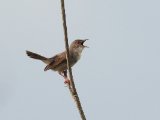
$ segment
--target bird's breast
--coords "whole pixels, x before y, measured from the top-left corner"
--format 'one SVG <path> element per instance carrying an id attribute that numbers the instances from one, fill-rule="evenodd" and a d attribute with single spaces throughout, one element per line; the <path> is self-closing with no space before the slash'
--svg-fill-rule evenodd
<path id="1" fill-rule="evenodd" d="M 72 66 L 80 59 L 81 55 L 76 53 L 72 54 L 71 53 L 70 60 L 71 66 Z"/>

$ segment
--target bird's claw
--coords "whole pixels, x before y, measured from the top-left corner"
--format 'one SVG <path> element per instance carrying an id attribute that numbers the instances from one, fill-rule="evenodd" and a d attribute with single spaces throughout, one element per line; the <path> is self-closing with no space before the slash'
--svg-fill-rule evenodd
<path id="1" fill-rule="evenodd" d="M 69 79 L 65 79 L 64 84 L 66 84 L 70 85 L 70 80 Z"/>

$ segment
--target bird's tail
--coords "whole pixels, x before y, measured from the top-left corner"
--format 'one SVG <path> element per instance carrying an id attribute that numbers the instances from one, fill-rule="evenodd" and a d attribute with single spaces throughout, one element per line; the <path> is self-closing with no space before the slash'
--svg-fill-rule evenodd
<path id="1" fill-rule="evenodd" d="M 38 54 L 28 51 L 26 51 L 26 54 L 31 58 L 44 61 L 45 60 L 47 60 L 47 58 Z"/>

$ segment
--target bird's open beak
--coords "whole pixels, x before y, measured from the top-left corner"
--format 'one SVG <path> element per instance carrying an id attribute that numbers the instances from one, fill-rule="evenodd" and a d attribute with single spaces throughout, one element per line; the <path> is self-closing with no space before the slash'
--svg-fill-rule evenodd
<path id="1" fill-rule="evenodd" d="M 90 39 L 84 39 L 83 42 L 84 40 L 83 45 L 84 47 L 89 48 L 89 47 L 84 45 L 84 42 Z"/>

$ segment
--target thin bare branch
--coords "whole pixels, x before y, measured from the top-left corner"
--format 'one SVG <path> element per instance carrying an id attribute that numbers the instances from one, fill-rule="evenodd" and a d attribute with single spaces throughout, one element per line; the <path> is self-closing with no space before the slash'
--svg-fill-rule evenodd
<path id="1" fill-rule="evenodd" d="M 78 93 L 77 93 L 73 78 L 72 71 L 69 61 L 70 57 L 69 59 L 69 51 L 68 38 L 67 29 L 66 20 L 65 7 L 64 0 L 61 0 L 61 5 L 62 15 L 63 27 L 64 31 L 64 35 L 65 39 L 64 39 L 66 51 L 67 53 L 67 57 L 66 55 L 67 59 L 67 65 L 69 73 L 70 81 L 71 81 L 71 85 L 68 85 L 68 87 L 72 96 L 73 97 L 76 104 L 78 110 L 80 114 L 82 120 L 86 120 L 86 118 L 82 108 L 80 100 L 78 96 Z"/>

